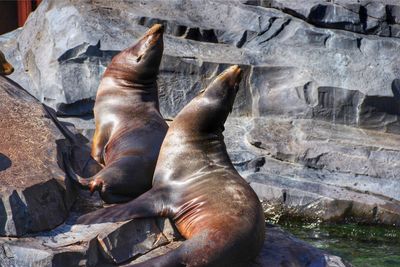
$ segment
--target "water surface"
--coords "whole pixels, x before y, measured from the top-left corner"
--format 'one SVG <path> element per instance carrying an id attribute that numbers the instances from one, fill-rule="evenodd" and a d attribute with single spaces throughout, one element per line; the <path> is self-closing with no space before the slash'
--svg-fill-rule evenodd
<path id="1" fill-rule="evenodd" d="M 283 228 L 297 237 L 308 242 L 314 246 L 327 251 L 334 255 L 339 256 L 346 260 L 356 267 L 400 267 L 400 228 L 385 226 L 371 226 L 352 224 L 324 224 L 293 222 L 280 222 L 279 225 Z"/>

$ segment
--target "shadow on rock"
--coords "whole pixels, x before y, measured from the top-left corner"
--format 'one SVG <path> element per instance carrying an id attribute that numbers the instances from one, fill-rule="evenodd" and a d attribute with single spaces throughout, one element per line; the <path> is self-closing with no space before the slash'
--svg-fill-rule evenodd
<path id="1" fill-rule="evenodd" d="M 9 158 L 5 155 L 1 153 L 0 154 L 0 171 L 6 170 L 7 168 L 11 167 L 12 163 L 11 159 Z"/>

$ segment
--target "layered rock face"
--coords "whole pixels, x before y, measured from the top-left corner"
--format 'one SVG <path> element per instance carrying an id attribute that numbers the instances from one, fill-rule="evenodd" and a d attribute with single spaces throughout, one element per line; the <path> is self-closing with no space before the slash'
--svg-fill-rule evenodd
<path id="1" fill-rule="evenodd" d="M 226 143 L 235 165 L 265 202 L 266 211 L 272 216 L 293 216 L 315 220 L 350 220 L 399 225 L 400 201 L 398 170 L 400 155 L 398 146 L 400 89 L 399 47 L 400 5 L 396 0 L 366 1 L 300 1 L 263 0 L 233 1 L 98 1 L 44 1 L 31 16 L 23 28 L 0 38 L 0 46 L 17 70 L 10 78 L 17 81 L 38 99 L 56 108 L 59 115 L 84 117 L 72 121 L 90 137 L 93 126 L 90 116 L 96 90 L 102 73 L 114 54 L 133 43 L 149 26 L 157 22 L 166 25 L 165 50 L 159 78 L 161 111 L 166 118 L 171 118 L 203 87 L 229 64 L 241 64 L 245 73 L 232 115 L 226 126 Z"/>
<path id="2" fill-rule="evenodd" d="M 151 25 L 157 22 L 165 24 L 167 32 L 165 54 L 160 76 L 161 106 L 165 116 L 174 116 L 194 94 L 227 64 L 240 64 L 247 67 L 247 72 L 234 114 L 260 116 L 282 115 L 286 117 L 323 119 L 330 122 L 371 128 L 398 133 L 398 107 L 400 82 L 397 51 L 399 47 L 399 6 L 396 0 L 374 1 L 306 1 L 139 1 L 107 1 L 97 0 L 89 3 L 78 1 L 44 1 L 13 40 L 0 42 L 17 70 L 13 77 L 38 99 L 54 106 L 63 114 L 76 115 L 90 112 L 91 102 L 95 95 L 100 76 L 114 54 L 132 43 Z"/>
<path id="3" fill-rule="evenodd" d="M 217 74 L 229 64 L 241 64 L 245 73 L 232 115 L 226 126 L 227 147 L 236 166 L 265 202 L 266 211 L 272 216 L 294 216 L 308 219 L 341 221 L 350 219 L 358 221 L 399 224 L 399 189 L 398 168 L 400 156 L 398 147 L 400 90 L 399 47 L 399 4 L 395 1 L 290 1 L 97 1 L 43 1 L 22 29 L 0 38 L 0 45 L 17 70 L 11 77 L 21 84 L 38 99 L 56 108 L 59 115 L 84 117 L 72 120 L 90 138 L 94 125 L 89 120 L 97 87 L 102 73 L 114 54 L 133 43 L 149 26 L 157 22 L 166 25 L 165 50 L 159 78 L 161 111 L 166 118 L 173 118 L 188 101 Z"/>
<path id="4" fill-rule="evenodd" d="M 41 101 L 55 108 L 60 116 L 73 123 L 82 133 L 91 139 L 94 127 L 92 112 L 96 91 L 102 74 L 113 56 L 133 43 L 154 23 L 163 23 L 166 29 L 165 51 L 159 75 L 160 107 L 165 118 L 171 118 L 221 71 L 231 64 L 239 64 L 245 71 L 233 111 L 225 126 L 225 142 L 234 165 L 254 189 L 263 203 L 268 219 L 276 221 L 285 217 L 319 221 L 353 221 L 400 225 L 400 184 L 398 168 L 400 164 L 400 70 L 399 66 L 400 30 L 400 3 L 396 0 L 372 0 L 366 1 L 334 0 L 210 0 L 194 1 L 172 0 L 114 1 L 44 0 L 22 28 L 0 37 L 0 48 L 15 67 L 15 72 L 10 77 Z M 136 262 L 164 253 L 179 245 L 181 240 L 175 238 L 168 221 L 142 220 L 115 224 L 78 227 L 73 225 L 74 213 L 67 222 L 50 232 L 36 234 L 22 239 L 0 238 L 0 266 L 111 266 L 137 256 Z M 12 170 L 18 167 L 4 147 L 0 147 L 0 172 L 2 201 L 5 211 L 0 210 L 0 234 L 13 236 L 53 228 L 64 221 L 75 196 L 73 190 L 63 183 L 62 173 L 56 166 L 55 144 L 49 141 L 55 138 L 54 128 L 38 109 L 39 105 L 29 96 L 9 90 L 10 81 L 0 78 L 0 110 L 3 114 L 20 114 L 19 120 L 6 124 L 1 120 L 1 131 L 29 128 L 28 140 L 37 138 L 42 154 L 31 151 L 29 163 L 43 167 L 35 177 L 46 177 L 37 186 L 23 185 L 30 190 L 2 186 L 6 176 L 18 178 Z M 296 266 L 347 266 L 340 259 L 313 248 L 276 228 L 269 227 L 262 253 L 253 266 L 286 266 L 289 262 Z M 29 126 L 27 117 L 35 118 L 36 124 Z M 33 166 L 19 169 L 26 174 Z M 78 204 L 74 212 L 83 212 Z"/>
<path id="5" fill-rule="evenodd" d="M 0 75 L 0 130 L 1 134 L 0 147 L 0 236 L 20 236 L 30 232 L 37 232 L 51 229 L 63 223 L 67 216 L 75 198 L 75 191 L 68 181 L 64 181 L 64 173 L 58 168 L 56 139 L 59 138 L 57 131 L 50 119 L 45 118 L 42 105 L 14 82 Z"/>

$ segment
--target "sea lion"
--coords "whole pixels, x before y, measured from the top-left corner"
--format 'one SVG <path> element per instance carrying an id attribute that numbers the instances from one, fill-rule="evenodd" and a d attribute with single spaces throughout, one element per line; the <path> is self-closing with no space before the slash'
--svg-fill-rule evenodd
<path id="1" fill-rule="evenodd" d="M 91 155 L 95 160 L 104 165 L 103 169 L 89 180 L 79 178 L 75 179 L 83 187 L 88 189 L 92 192 L 99 191 L 101 198 L 107 203 L 116 203 L 128 201 L 138 196 L 151 188 L 152 179 L 160 147 L 167 131 L 168 127 L 159 111 L 157 77 L 163 51 L 163 25 L 157 24 L 148 30 L 145 34 L 135 45 L 122 51 L 114 57 L 104 73 L 98 89 L 94 108 L 95 124 L 95 131 L 93 139 Z M 75 177 L 68 162 L 65 167 L 70 177 Z"/>
<path id="2" fill-rule="evenodd" d="M 84 215 L 77 219 L 77 224 L 89 224 L 110 221 L 120 221 L 134 218 L 159 216 L 170 217 L 183 237 L 187 239 L 180 247 L 163 255 L 132 266 L 166 266 L 170 267 L 181 266 L 248 266 L 248 261 L 257 256 L 263 244 L 265 228 L 264 217 L 260 202 L 255 193 L 245 180 L 240 176 L 229 159 L 223 139 L 224 124 L 232 108 L 242 70 L 237 66 L 232 66 L 220 75 L 202 92 L 196 97 L 180 112 L 172 123 L 163 142 L 154 175 L 152 189 L 131 202 L 106 208 Z"/>
<path id="3" fill-rule="evenodd" d="M 13 73 L 14 69 L 12 65 L 7 61 L 4 54 L 0 50 L 0 75 L 9 75 Z"/>

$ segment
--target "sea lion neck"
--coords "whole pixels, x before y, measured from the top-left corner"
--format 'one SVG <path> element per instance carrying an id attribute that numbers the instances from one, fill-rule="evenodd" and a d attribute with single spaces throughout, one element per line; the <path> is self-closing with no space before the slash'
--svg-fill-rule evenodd
<path id="1" fill-rule="evenodd" d="M 125 57 L 123 55 L 118 55 L 118 57 L 113 59 L 111 63 L 107 68 L 102 78 L 111 78 L 115 80 L 119 80 L 121 84 L 125 84 L 127 87 L 134 88 L 144 88 L 146 87 L 151 88 L 156 87 L 156 83 L 158 75 L 158 65 L 138 65 L 134 62 L 132 60 L 129 56 Z"/>
<path id="2" fill-rule="evenodd" d="M 110 100 L 115 98 L 117 96 L 131 103 L 136 103 L 130 108 L 142 108 L 144 105 L 148 108 L 153 107 L 159 111 L 158 91 L 157 82 L 154 80 L 147 83 L 137 83 L 130 80 L 121 79 L 114 75 L 109 75 L 106 73 L 103 77 L 99 86 L 102 89 L 98 91 L 96 99 L 100 97 L 100 98 L 105 97 Z M 111 97 L 107 97 L 108 95 Z"/>
<path id="3" fill-rule="evenodd" d="M 163 142 L 154 176 L 153 183 L 156 181 L 162 184 L 171 181 L 180 181 L 192 176 L 195 180 L 198 173 L 212 172 L 217 172 L 221 170 L 234 169 L 226 150 L 222 135 L 212 134 L 192 134 L 188 131 L 183 132 L 178 128 L 170 128 Z M 170 168 L 170 166 L 175 166 L 174 168 Z M 176 166 L 176 162 L 180 163 Z"/>

